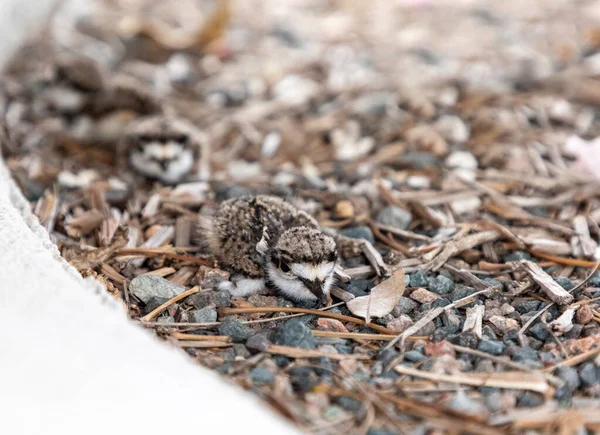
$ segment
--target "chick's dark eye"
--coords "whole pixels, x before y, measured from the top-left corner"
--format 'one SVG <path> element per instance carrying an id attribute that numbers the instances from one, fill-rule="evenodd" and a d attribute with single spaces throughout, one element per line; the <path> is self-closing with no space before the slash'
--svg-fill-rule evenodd
<path id="1" fill-rule="evenodd" d="M 287 263 L 281 262 L 280 264 L 280 268 L 282 272 L 286 273 L 290 272 L 290 268 Z"/>

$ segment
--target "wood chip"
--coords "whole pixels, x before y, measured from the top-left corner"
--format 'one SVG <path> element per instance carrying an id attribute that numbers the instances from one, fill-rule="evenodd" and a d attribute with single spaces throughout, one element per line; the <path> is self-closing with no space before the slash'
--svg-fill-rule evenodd
<path id="1" fill-rule="evenodd" d="M 573 300 L 573 296 L 565 290 L 549 275 L 538 265 L 530 261 L 523 261 L 522 263 L 531 277 L 541 288 L 552 301 L 560 305 L 565 305 L 570 304 Z"/>

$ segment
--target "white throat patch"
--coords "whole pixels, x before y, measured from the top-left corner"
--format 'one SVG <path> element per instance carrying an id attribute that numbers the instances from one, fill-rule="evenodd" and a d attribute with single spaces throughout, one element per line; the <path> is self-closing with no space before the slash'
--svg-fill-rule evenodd
<path id="1" fill-rule="evenodd" d="M 335 266 L 335 262 L 327 262 L 317 265 L 306 263 L 293 263 L 290 268 L 293 274 L 299 277 L 312 281 L 316 279 L 322 281 L 329 277 L 332 273 Z"/>

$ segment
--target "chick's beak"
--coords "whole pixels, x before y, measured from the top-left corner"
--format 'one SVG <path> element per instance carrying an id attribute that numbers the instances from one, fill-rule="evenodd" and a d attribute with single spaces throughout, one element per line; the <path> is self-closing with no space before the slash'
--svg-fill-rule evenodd
<path id="1" fill-rule="evenodd" d="M 317 297 L 317 298 L 321 304 L 325 304 L 327 300 L 327 296 L 324 292 L 324 282 L 317 279 L 313 280 L 303 280 L 303 283 L 312 294 Z"/>

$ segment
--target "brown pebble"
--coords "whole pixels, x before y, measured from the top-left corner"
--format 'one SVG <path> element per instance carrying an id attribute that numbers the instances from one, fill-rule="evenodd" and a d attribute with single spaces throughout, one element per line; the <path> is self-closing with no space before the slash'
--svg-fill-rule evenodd
<path id="1" fill-rule="evenodd" d="M 409 316 L 405 315 L 401 315 L 401 316 L 391 321 L 385 326 L 389 329 L 395 333 L 401 333 L 414 324 L 413 320 Z"/>
<path id="2" fill-rule="evenodd" d="M 346 219 L 354 217 L 354 206 L 351 201 L 347 200 L 342 200 L 337 202 L 335 206 L 334 213 L 334 217 L 341 219 Z"/>
<path id="3" fill-rule="evenodd" d="M 342 332 L 348 332 L 348 330 L 341 321 L 336 319 L 322 318 L 317 319 L 317 326 L 319 330 L 327 331 Z"/>
<path id="4" fill-rule="evenodd" d="M 429 343 L 425 346 L 424 351 L 425 355 L 430 356 L 450 355 L 454 356 L 455 352 L 454 348 L 452 344 L 446 340 L 441 341 L 436 343 L 432 342 Z"/>
<path id="5" fill-rule="evenodd" d="M 576 315 L 576 322 L 579 324 L 584 325 L 592 321 L 593 319 L 593 313 L 589 305 L 583 305 L 577 310 Z"/>
<path id="6" fill-rule="evenodd" d="M 418 288 L 411 293 L 410 298 L 420 303 L 431 303 L 440 297 L 438 295 L 423 288 Z"/>

